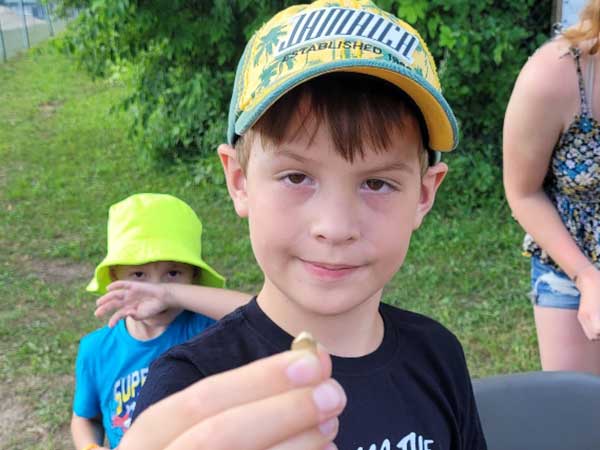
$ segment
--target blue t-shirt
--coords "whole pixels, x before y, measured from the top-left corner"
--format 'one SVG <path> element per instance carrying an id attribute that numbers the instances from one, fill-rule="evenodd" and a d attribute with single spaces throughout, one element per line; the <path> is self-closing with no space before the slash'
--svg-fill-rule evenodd
<path id="1" fill-rule="evenodd" d="M 146 379 L 149 365 L 159 356 L 174 345 L 185 342 L 215 322 L 208 317 L 187 311 L 182 311 L 162 334 L 150 340 L 140 341 L 131 336 L 126 328 L 125 320 L 121 320 L 114 328 L 104 327 L 85 336 L 80 343 L 76 364 L 76 377 L 73 410 L 77 416 L 90 419 L 102 415 L 103 426 L 111 448 L 118 445 L 125 431 L 129 428 L 139 392 Z"/>

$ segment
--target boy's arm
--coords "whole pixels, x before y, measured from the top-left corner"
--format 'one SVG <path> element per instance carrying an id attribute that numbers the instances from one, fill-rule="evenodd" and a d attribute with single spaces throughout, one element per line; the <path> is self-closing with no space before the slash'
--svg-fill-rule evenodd
<path id="1" fill-rule="evenodd" d="M 71 422 L 71 431 L 72 437 L 76 450 L 88 450 L 92 449 L 109 450 L 108 448 L 102 446 L 104 435 L 103 427 L 99 418 L 90 419 L 78 416 L 73 414 Z"/>
<path id="2" fill-rule="evenodd" d="M 137 320 L 145 319 L 159 313 L 167 307 L 177 307 L 196 312 L 217 320 L 228 314 L 238 307 L 247 303 L 252 297 L 248 294 L 231 290 L 194 285 L 167 283 L 158 284 L 132 281 L 118 281 L 108 285 L 108 292 L 97 300 L 96 316 L 101 316 L 113 312 L 108 324 L 111 328 L 122 318 L 129 316 Z"/>

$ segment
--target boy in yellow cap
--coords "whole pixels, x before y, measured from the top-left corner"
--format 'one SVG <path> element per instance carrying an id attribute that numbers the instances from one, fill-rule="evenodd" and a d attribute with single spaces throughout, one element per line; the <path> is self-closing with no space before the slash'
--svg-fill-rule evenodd
<path id="1" fill-rule="evenodd" d="M 320 0 L 308 5 L 295 5 L 277 14 L 252 36 L 238 66 L 229 115 L 228 143 L 218 148 L 235 211 L 248 220 L 252 249 L 265 278 L 257 297 L 196 338 L 167 352 L 153 364 L 139 399 L 134 419 L 151 405 L 197 381 L 285 350 L 300 332 L 307 329 L 332 355 L 333 375 L 347 395 L 347 404 L 338 421 L 330 415 L 345 403 L 343 392 L 332 384 L 314 391 L 314 406 L 324 419 L 319 426 L 300 430 L 291 448 L 362 450 L 482 450 L 486 448 L 462 348 L 456 337 L 435 320 L 381 303 L 383 289 L 403 263 L 411 237 L 433 205 L 435 194 L 448 169 L 436 152 L 454 150 L 458 140 L 457 121 L 442 94 L 433 59 L 416 29 L 365 0 Z M 190 404 L 182 406 L 181 411 L 193 411 Z"/>
<path id="2" fill-rule="evenodd" d="M 169 283 L 201 285 L 186 305 L 195 311 L 208 313 L 211 317 L 168 305 L 141 320 L 130 317 L 118 322 L 114 328 L 104 326 L 81 339 L 76 365 L 76 381 L 71 429 L 76 450 L 101 448 L 105 432 L 111 449 L 115 448 L 129 426 L 140 390 L 146 380 L 149 365 L 154 359 L 174 345 L 184 342 L 202 331 L 221 317 L 247 301 L 248 297 L 243 294 L 214 288 L 224 287 L 224 278 L 201 258 L 201 242 L 202 224 L 192 209 L 184 202 L 170 195 L 145 193 L 134 195 L 111 206 L 108 221 L 108 249 L 106 257 L 96 268 L 94 277 L 87 287 L 88 291 L 100 294 L 106 293 L 108 284 L 119 279 L 147 283 Z"/>

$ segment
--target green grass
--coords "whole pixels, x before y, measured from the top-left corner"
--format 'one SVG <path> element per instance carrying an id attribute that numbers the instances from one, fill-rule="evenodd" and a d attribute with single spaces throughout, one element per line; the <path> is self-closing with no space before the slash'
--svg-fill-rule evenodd
<path id="1" fill-rule="evenodd" d="M 3 448 L 69 448 L 68 426 L 73 379 L 72 374 L 79 337 L 101 325 L 92 315 L 93 299 L 83 288 L 104 251 L 107 206 L 133 193 L 146 191 L 171 193 L 191 204 L 204 221 L 206 258 L 229 278 L 229 287 L 253 292 L 260 285 L 260 273 L 253 262 L 245 223 L 237 218 L 222 186 L 206 183 L 194 184 L 191 169 L 177 165 L 160 170 L 141 160 L 128 138 L 128 116 L 109 111 L 126 93 L 126 87 L 92 80 L 76 69 L 73 63 L 47 45 L 38 50 L 0 66 L 0 267 L 0 394 L 10 433 L 1 433 Z M 385 301 L 432 316 L 451 328 L 462 339 L 473 376 L 539 369 L 532 316 L 526 295 L 528 280 L 527 262 L 519 255 L 521 232 L 502 202 L 477 211 L 447 206 L 462 179 L 451 175 L 441 194 L 440 204 L 414 236 L 405 266 L 385 290 Z"/>

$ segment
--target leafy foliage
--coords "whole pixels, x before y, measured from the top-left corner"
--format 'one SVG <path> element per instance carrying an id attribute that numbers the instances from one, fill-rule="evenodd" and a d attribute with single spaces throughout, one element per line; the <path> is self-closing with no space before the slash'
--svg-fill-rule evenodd
<path id="1" fill-rule="evenodd" d="M 552 4 L 550 0 L 405 0 L 399 1 L 379 0 L 378 4 L 410 23 L 421 33 L 436 61 L 445 96 L 452 107 L 460 123 L 461 137 L 458 151 L 445 157 L 449 162 L 450 170 L 448 183 L 453 187 L 450 195 L 441 197 L 443 205 L 460 209 L 475 209 L 494 204 L 502 205 L 503 195 L 500 165 L 503 116 L 518 72 L 530 54 L 550 36 Z"/>
<path id="2" fill-rule="evenodd" d="M 400 2 L 380 2 L 416 27 L 429 45 L 437 63 L 445 95 L 461 123 L 462 140 L 461 149 L 481 155 L 488 154 L 490 145 L 499 149 L 495 154 L 495 162 L 499 162 L 499 152 L 503 115 L 517 74 L 527 58 L 550 35 L 551 9 L 551 0 L 409 0 Z"/>
<path id="3" fill-rule="evenodd" d="M 193 158 L 212 151 L 223 138 L 234 71 L 246 41 L 254 30 L 274 13 L 293 2 L 278 0 L 136 0 L 62 0 L 63 8 L 76 7 L 82 12 L 68 35 L 67 47 L 87 70 L 95 76 L 109 76 L 126 68 L 135 89 L 122 105 L 134 116 L 134 132 L 140 147 L 157 160 Z M 489 158 L 489 164 L 499 164 L 502 116 L 516 75 L 529 54 L 549 35 L 551 0 L 378 0 L 378 5 L 411 23 L 421 32 L 437 62 L 445 94 L 461 123 L 461 149 L 478 159 Z M 458 166 L 470 170 L 464 158 Z"/>
<path id="4" fill-rule="evenodd" d="M 286 3 L 279 1 L 226 0 L 208 1 L 163 0 L 147 1 L 123 0 L 65 0 L 61 2 L 62 9 L 76 8 L 80 10 L 79 18 L 71 27 L 65 42 L 66 49 L 75 55 L 80 63 L 88 72 L 97 77 L 109 76 L 125 67 L 134 88 L 132 93 L 121 105 L 132 113 L 135 125 L 133 131 L 141 148 L 157 160 L 193 158 L 205 152 L 211 152 L 225 134 L 226 115 L 236 65 L 247 39 L 262 22 Z"/>

